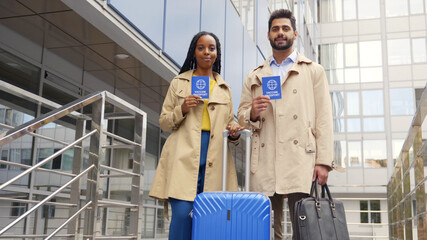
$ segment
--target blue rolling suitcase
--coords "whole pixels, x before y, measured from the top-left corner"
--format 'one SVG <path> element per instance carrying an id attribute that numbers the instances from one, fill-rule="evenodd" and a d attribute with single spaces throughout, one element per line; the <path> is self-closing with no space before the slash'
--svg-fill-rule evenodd
<path id="1" fill-rule="evenodd" d="M 227 157 L 227 131 L 224 132 L 223 177 L 222 188 L 223 192 L 205 192 L 198 195 L 195 199 L 193 207 L 193 215 L 192 240 L 268 240 L 272 239 L 271 210 L 271 204 L 269 199 L 266 195 L 258 193 L 249 193 L 249 171 L 250 143 L 251 131 L 244 130 L 239 132 L 246 137 L 246 149 L 245 180 L 246 184 L 245 189 L 246 192 L 225 192 L 226 187 Z"/>

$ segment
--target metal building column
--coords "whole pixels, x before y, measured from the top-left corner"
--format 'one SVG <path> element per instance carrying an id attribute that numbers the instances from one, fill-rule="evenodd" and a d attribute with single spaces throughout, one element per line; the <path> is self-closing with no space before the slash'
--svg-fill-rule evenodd
<path id="1" fill-rule="evenodd" d="M 98 209 L 99 193 L 99 185 L 100 187 L 99 176 L 100 164 L 104 153 L 102 148 L 104 139 L 103 132 L 103 126 L 105 102 L 105 92 L 100 99 L 93 103 L 92 112 L 92 117 L 91 126 L 92 130 L 98 130 L 95 134 L 91 136 L 90 143 L 89 162 L 88 160 L 89 166 L 94 165 L 95 167 L 89 172 L 87 181 L 86 198 L 86 203 L 92 200 L 92 205 L 85 214 L 84 229 L 84 240 L 93 240 L 97 236 L 101 235 L 100 228 L 100 218 Z"/>
<path id="2" fill-rule="evenodd" d="M 421 150 L 422 146 L 422 131 L 421 127 L 418 127 L 416 137 L 415 135 L 413 150 L 414 150 L 415 166 L 414 164 L 415 180 L 415 184 L 419 186 L 416 189 L 416 215 L 420 214 L 417 218 L 418 239 L 427 239 L 427 224 L 426 222 L 427 218 L 426 214 L 422 214 L 426 212 L 426 199 L 425 184 L 423 181 L 424 177 L 424 173 L 423 154 Z"/>
<path id="3" fill-rule="evenodd" d="M 73 216 L 80 208 L 80 180 L 78 180 L 71 185 L 70 199 L 70 203 L 76 206 L 70 207 L 69 212 L 69 216 Z M 80 174 L 83 157 L 84 150 L 82 142 L 79 142 L 74 149 L 73 164 L 72 173 L 76 175 Z M 69 222 L 67 232 L 66 233 L 75 235 L 67 238 L 69 240 L 78 239 L 78 231 L 79 223 L 81 218 L 79 217 Z M 82 119 L 78 119 L 76 123 L 75 136 L 75 140 L 79 139 L 84 135 L 86 126 L 86 121 Z"/>
<path id="4" fill-rule="evenodd" d="M 132 176 L 131 197 L 131 204 L 139 205 L 137 208 L 132 208 L 130 212 L 130 219 L 131 225 L 129 226 L 130 234 L 135 235 L 137 240 L 140 240 L 142 236 L 142 227 L 143 205 L 143 191 L 144 169 L 145 149 L 147 121 L 146 117 L 135 112 L 134 133 L 134 142 L 141 146 L 134 146 L 133 165 L 133 173 L 138 174 L 138 176 Z"/>

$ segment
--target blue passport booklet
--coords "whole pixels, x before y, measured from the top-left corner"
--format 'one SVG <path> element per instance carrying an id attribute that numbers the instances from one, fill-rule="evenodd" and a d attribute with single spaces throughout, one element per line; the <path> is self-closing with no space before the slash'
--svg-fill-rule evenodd
<path id="1" fill-rule="evenodd" d="M 270 77 L 263 77 L 262 79 L 262 83 L 263 95 L 265 96 L 269 96 L 271 100 L 272 99 L 282 99 L 281 88 L 280 76 L 272 76 Z"/>
<path id="2" fill-rule="evenodd" d="M 191 94 L 194 95 L 200 96 L 203 99 L 209 99 L 209 76 L 194 76 L 192 77 L 191 86 Z"/>

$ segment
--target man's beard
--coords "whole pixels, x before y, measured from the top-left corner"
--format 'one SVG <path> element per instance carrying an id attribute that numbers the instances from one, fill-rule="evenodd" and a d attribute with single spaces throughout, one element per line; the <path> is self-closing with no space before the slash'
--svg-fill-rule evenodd
<path id="1" fill-rule="evenodd" d="M 274 40 L 269 40 L 270 42 L 271 47 L 275 50 L 286 50 L 290 48 L 291 46 L 292 48 L 293 43 L 293 39 L 287 39 L 286 44 L 284 45 L 276 45 Z"/>

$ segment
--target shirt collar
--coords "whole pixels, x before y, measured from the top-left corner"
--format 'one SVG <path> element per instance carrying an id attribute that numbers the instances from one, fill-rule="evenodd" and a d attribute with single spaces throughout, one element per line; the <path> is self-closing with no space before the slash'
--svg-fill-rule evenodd
<path id="1" fill-rule="evenodd" d="M 270 63 L 270 67 L 272 64 L 276 64 L 274 65 L 279 66 L 287 62 L 291 61 L 292 63 L 296 62 L 297 57 L 297 53 L 294 49 L 293 52 L 283 61 L 282 62 L 280 65 L 278 64 L 273 56 L 271 56 Z"/>

